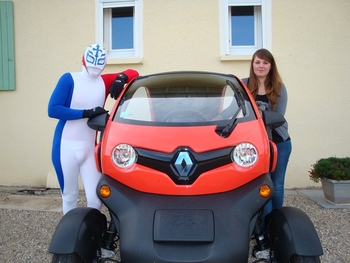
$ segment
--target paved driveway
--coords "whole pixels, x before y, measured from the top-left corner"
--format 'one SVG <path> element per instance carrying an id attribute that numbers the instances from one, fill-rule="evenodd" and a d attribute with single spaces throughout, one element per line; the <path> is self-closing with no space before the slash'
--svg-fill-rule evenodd
<path id="1" fill-rule="evenodd" d="M 33 263 L 50 262 L 51 256 L 47 251 L 51 237 L 62 215 L 60 194 L 58 190 L 41 191 L 37 189 L 24 189 L 0 187 L 0 263 L 18 262 Z M 308 214 L 315 226 L 321 240 L 325 255 L 321 257 L 322 263 L 350 263 L 350 206 L 347 208 L 331 208 L 330 204 L 325 204 L 322 195 L 319 194 L 319 190 L 290 190 L 286 190 L 285 197 L 285 205 L 297 207 L 303 210 Z M 85 205 L 84 195 L 80 194 L 79 206 Z"/>

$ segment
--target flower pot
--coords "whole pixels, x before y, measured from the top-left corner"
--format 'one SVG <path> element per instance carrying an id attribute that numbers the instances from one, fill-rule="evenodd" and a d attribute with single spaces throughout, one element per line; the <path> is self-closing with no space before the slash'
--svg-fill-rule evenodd
<path id="1" fill-rule="evenodd" d="M 331 203 L 337 205 L 350 204 L 350 180 L 346 180 L 338 181 L 325 178 L 322 178 L 321 181 L 324 194 L 326 200 Z"/>

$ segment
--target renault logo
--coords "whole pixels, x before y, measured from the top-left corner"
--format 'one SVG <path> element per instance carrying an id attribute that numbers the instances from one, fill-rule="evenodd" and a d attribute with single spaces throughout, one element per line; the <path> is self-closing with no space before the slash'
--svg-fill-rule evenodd
<path id="1" fill-rule="evenodd" d="M 179 153 L 175 161 L 174 166 L 180 177 L 188 177 L 193 166 L 193 162 L 192 161 L 189 153 L 187 152 L 179 152 Z"/>

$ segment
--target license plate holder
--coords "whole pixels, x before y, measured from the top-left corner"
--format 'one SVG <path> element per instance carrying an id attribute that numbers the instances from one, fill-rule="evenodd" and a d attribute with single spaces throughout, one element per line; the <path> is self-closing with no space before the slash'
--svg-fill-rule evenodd
<path id="1" fill-rule="evenodd" d="M 154 241 L 165 242 L 180 242 L 184 241 L 191 242 L 214 242 L 214 218 L 213 211 L 209 210 L 201 209 L 194 210 L 180 209 L 172 210 L 162 209 L 155 212 L 153 233 L 154 235 Z"/>

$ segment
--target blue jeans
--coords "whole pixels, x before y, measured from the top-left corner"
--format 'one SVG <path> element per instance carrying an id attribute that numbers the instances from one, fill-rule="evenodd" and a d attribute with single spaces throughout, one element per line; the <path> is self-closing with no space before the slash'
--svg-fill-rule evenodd
<path id="1" fill-rule="evenodd" d="M 270 176 L 274 185 L 274 195 L 270 201 L 266 205 L 264 209 L 263 218 L 274 209 L 278 208 L 283 206 L 284 198 L 284 187 L 285 177 L 287 166 L 292 149 L 291 139 L 287 141 L 281 142 L 276 144 L 278 152 L 276 168 L 275 168 L 274 172 L 270 173 Z"/>

